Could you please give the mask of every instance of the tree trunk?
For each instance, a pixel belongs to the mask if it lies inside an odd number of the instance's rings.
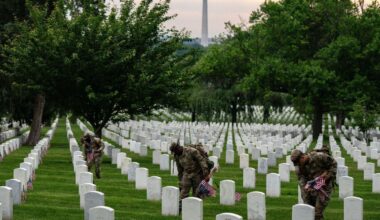
[[[232,105],[231,113],[232,119],[232,123],[236,123],[237,121],[237,106],[236,102],[233,102]]]
[[[336,129],[341,129],[342,125],[344,125],[345,115],[343,112],[338,112],[336,115],[336,121],[335,125]]]
[[[100,138],[101,140],[102,136],[102,131],[103,127],[94,127],[95,131],[94,132],[96,137]]]
[[[314,104],[314,108],[312,124],[313,134],[313,139],[316,140],[318,139],[318,137],[322,132],[323,116],[323,112],[321,106],[318,104]]]
[[[263,123],[267,123],[269,121],[270,113],[270,107],[265,105],[264,104],[263,119]]]
[[[196,121],[196,112],[193,108],[191,114],[191,121],[194,122]]]
[[[45,104],[45,96],[41,94],[39,94],[35,97],[35,101],[33,111],[33,118],[31,126],[31,129],[27,140],[27,144],[30,145],[36,145],[40,137],[42,120],[44,106]]]

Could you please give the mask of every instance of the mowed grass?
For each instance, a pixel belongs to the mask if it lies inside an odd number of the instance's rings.
[[[79,207],[79,199],[78,188],[75,184],[75,178],[69,148],[69,144],[66,137],[65,120],[60,119],[57,129],[51,142],[51,146],[36,172],[36,179],[33,184],[34,189],[28,192],[26,202],[18,206],[14,206],[14,220],[50,220],[63,219],[67,220],[72,219],[83,219],[83,212]]]
[[[79,209],[78,187],[74,184],[74,175],[64,127],[64,121],[60,120],[59,126],[53,139],[52,146],[37,172],[37,179],[34,184],[34,190],[28,194],[28,202],[15,208],[15,219],[83,219],[83,211]],[[111,164],[110,158],[103,156],[101,179],[94,179],[97,189],[105,194],[105,205],[115,209],[115,219],[127,220],[132,219],[140,220],[181,219],[181,216],[171,217],[161,215],[161,202],[147,201],[145,190],[135,190],[135,182],[128,182],[127,176],[121,174],[121,171]],[[225,212],[237,213],[247,220],[247,199],[246,194],[253,191],[265,192],[266,175],[256,173],[256,189],[243,189],[243,172],[239,167],[239,158],[235,150],[235,163],[231,165],[225,165],[225,149],[219,161],[222,169],[213,177],[213,182],[219,185],[220,181],[228,179],[234,180],[236,184],[236,191],[242,194],[242,199],[233,206],[219,205],[219,194],[214,198],[208,198],[204,200],[204,220],[214,219],[217,214]],[[363,181],[363,171],[356,170],[356,164],[346,154],[342,148],[342,154],[346,159],[346,164],[349,168],[349,175],[355,178],[355,190],[354,195],[364,199],[364,219],[380,219],[380,195],[371,193],[372,181]],[[291,219],[291,207],[298,202],[297,193],[297,180],[295,174],[291,171],[291,181],[287,183],[281,183],[281,197],[277,198],[266,197],[267,219],[271,220],[282,219]],[[160,171],[159,166],[152,164],[152,150],[147,157],[142,157],[127,150],[121,149],[130,157],[142,167],[149,168],[149,176],[161,176],[163,186],[178,186],[178,177],[170,176],[170,171]],[[337,187],[325,212],[325,219],[343,219],[343,201],[338,198],[338,187]],[[71,125],[78,142],[83,133],[75,123]],[[269,168],[269,172],[278,173],[278,166]],[[257,170],[257,161],[250,161],[250,166]],[[285,162],[285,157],[277,160],[277,164]],[[377,166],[375,171],[380,172]],[[113,143],[115,147],[121,147]]]

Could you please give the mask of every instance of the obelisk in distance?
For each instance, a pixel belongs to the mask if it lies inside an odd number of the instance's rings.
[[[202,29],[201,44],[202,46],[207,47],[209,43],[208,38],[208,0],[203,0],[202,20]]]

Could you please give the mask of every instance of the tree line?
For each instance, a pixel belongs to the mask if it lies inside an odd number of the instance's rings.
[[[293,105],[298,112],[308,115],[312,121],[313,137],[317,138],[322,130],[323,114],[330,113],[336,116],[336,127],[340,128],[347,117],[353,118],[364,132],[375,125],[378,108],[376,104],[380,97],[380,8],[376,0],[366,8],[349,0],[294,0],[266,1],[250,15],[250,23],[246,25],[234,25],[227,23],[228,34],[219,37],[214,44],[206,48],[185,46],[183,42],[189,36],[184,32],[165,27],[165,22],[176,17],[168,14],[170,0],[163,0],[156,3],[151,0],[144,0],[137,4],[132,0],[126,0],[119,11],[114,10],[109,12],[102,1],[92,0],[48,0],[10,1],[0,0],[0,78],[0,115],[31,124],[32,131],[28,141],[31,145],[39,139],[41,124],[57,114],[71,113],[85,118],[93,127],[98,136],[109,121],[124,120],[123,116],[127,114],[131,118],[138,114],[148,114],[153,109],[168,107],[192,112],[192,120],[203,119],[209,121],[216,117],[224,117],[226,112],[233,123],[238,122],[240,112],[253,112],[253,105],[258,104],[264,106],[263,121],[269,120],[270,108],[280,109],[286,105]]]
[[[204,97],[200,96],[187,102],[190,110],[204,98],[216,100],[214,112],[222,109],[231,115],[232,122],[236,122],[236,116],[239,111],[246,111],[254,102],[264,106],[264,122],[268,119],[270,106],[280,108],[285,105],[291,104],[301,113],[305,113],[312,120],[313,136],[315,140],[322,132],[323,114],[330,113],[336,116],[336,127],[340,129],[347,117],[352,118],[364,133],[376,125],[378,107],[380,83],[380,11],[379,4],[376,0],[366,7],[348,0],[282,0],[280,1],[265,1],[258,10],[251,12],[250,25],[233,25],[226,23],[229,33],[221,38],[219,42],[209,47],[202,54],[191,70],[195,76],[197,87],[189,88],[201,94],[198,88],[208,91]]]

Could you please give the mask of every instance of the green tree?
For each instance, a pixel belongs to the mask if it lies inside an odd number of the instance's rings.
[[[66,82],[58,89],[64,95],[63,100],[68,103],[67,108],[78,116],[83,116],[94,128],[97,136],[101,136],[101,131],[110,120],[116,120],[117,114],[126,114],[133,115],[147,112],[155,108],[162,106],[170,105],[174,102],[179,91],[179,85],[183,84],[183,78],[174,68],[176,60],[175,53],[182,47],[183,34],[173,30],[167,30],[163,28],[163,23],[169,20],[173,17],[168,15],[169,1],[163,1],[156,4],[149,0],[143,0],[137,7],[133,0],[128,0],[124,3],[119,17],[114,13],[106,17],[105,8],[84,2],[83,13],[74,14],[69,23],[64,47],[66,56],[64,68],[65,74],[61,74],[61,81]]]
[[[365,143],[369,144],[369,130],[376,127],[377,123],[378,115],[376,107],[372,104],[368,103],[368,99],[365,97],[359,99],[355,102],[353,106],[353,110],[350,114],[350,115],[354,121],[353,125],[358,126],[360,130],[363,134],[363,139],[367,142]]]
[[[258,78],[259,83],[261,78],[272,79],[270,83],[276,86],[264,84],[267,89],[278,92],[284,92],[288,93],[294,97],[297,109],[311,113],[313,121],[313,138],[317,138],[322,130],[322,118],[323,114],[330,111],[330,106],[333,101],[337,82],[335,72],[325,67],[321,61],[317,56],[320,51],[336,40],[339,35],[341,30],[345,30],[347,23],[355,13],[352,3],[348,0],[341,1],[327,0],[283,0],[278,2],[268,1],[261,6],[260,10],[253,13],[251,17],[251,21],[253,25],[252,29],[259,28],[265,37],[262,43],[266,61],[269,60],[277,66],[266,68],[267,62],[261,62],[262,67],[256,68],[252,73],[251,79]]]
[[[59,70],[63,56],[60,52],[60,45],[64,39],[59,30],[63,29],[62,22],[65,18],[65,14],[57,9],[54,14],[48,15],[50,12],[42,7],[33,6],[30,4],[28,5],[30,17],[28,21],[21,21],[17,23],[18,34],[2,47],[2,56],[4,60],[1,71],[2,76],[7,79],[8,85],[5,86],[8,90],[6,95],[9,96],[10,107],[9,111],[13,119],[27,122],[31,124],[31,131],[28,138],[27,143],[32,144],[36,144],[40,137],[41,125],[46,101],[47,97],[49,101],[49,110],[53,106],[54,98],[57,93],[54,88],[58,82],[53,78],[59,74]]]
[[[197,63],[194,67],[194,71],[198,74],[198,78],[203,84],[204,88],[209,91],[208,95],[214,94],[214,99],[218,99],[218,102],[222,102],[224,107],[224,111],[230,114],[232,122],[236,124],[238,112],[242,109],[245,109],[245,96],[241,86],[242,79],[249,73],[249,66],[248,45],[245,40],[248,32],[242,31],[236,27],[230,26],[232,31],[230,35],[219,44],[211,45]]]

